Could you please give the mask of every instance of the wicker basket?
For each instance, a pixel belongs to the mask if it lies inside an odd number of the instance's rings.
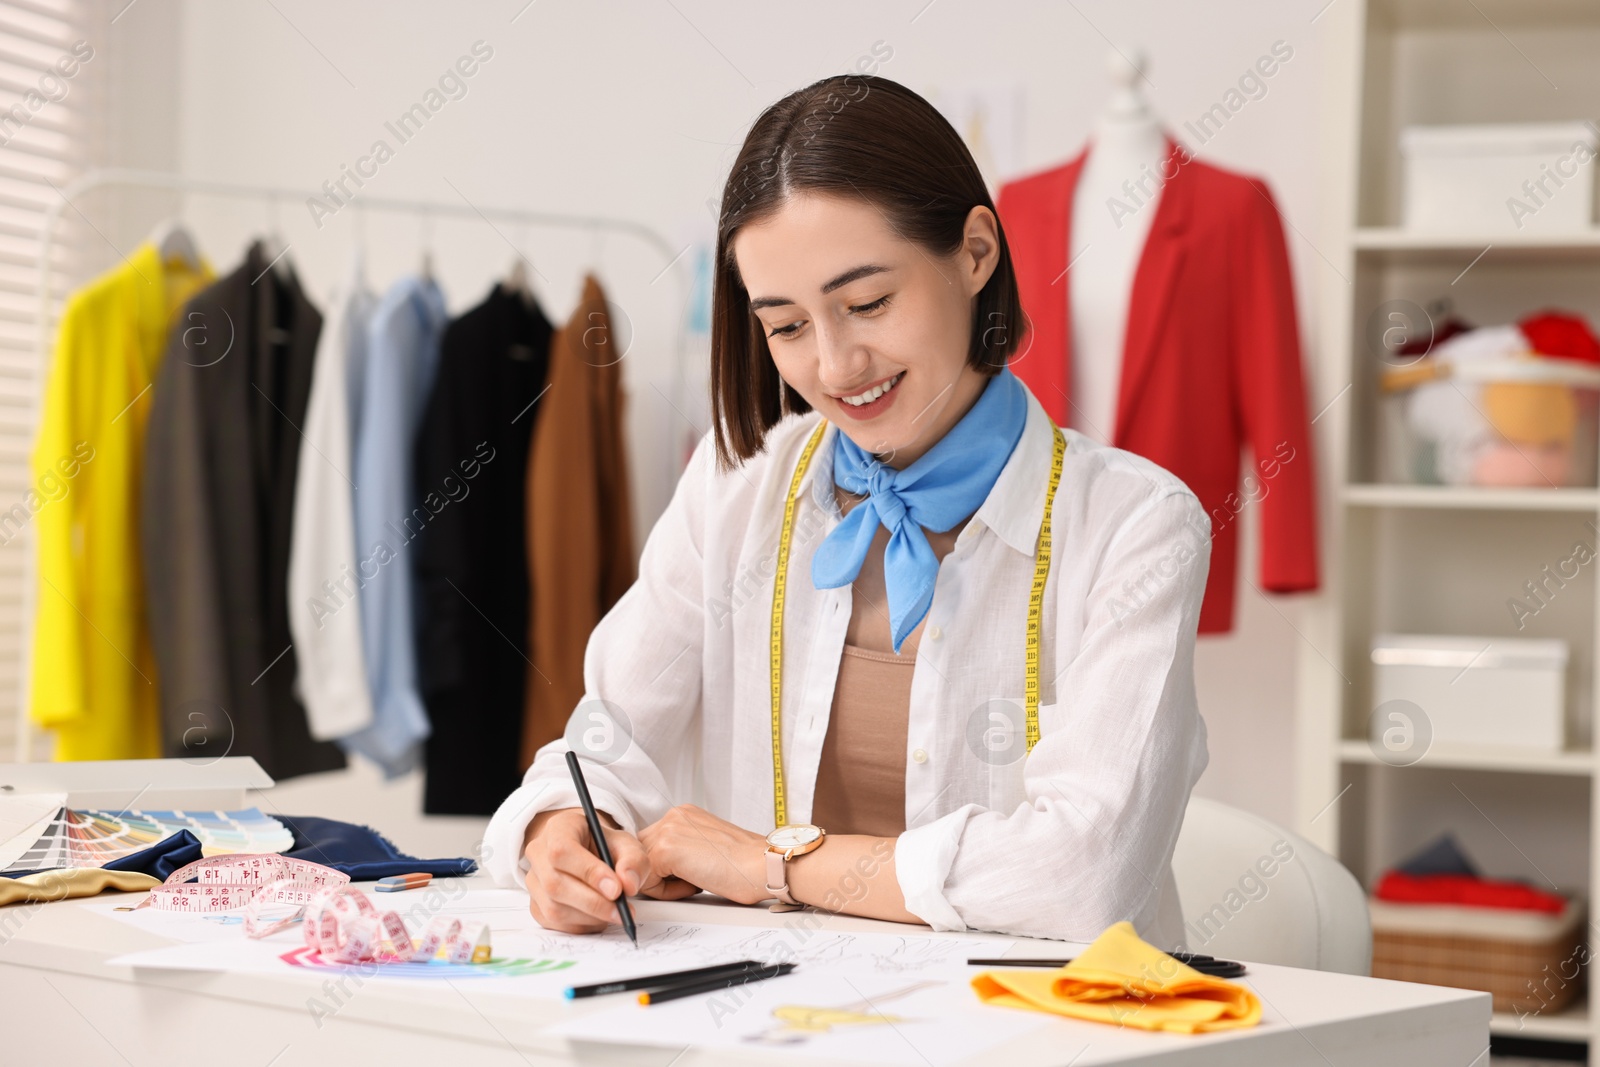
[[[1570,898],[1560,915],[1457,905],[1399,904],[1369,898],[1373,930],[1373,976],[1390,979],[1486,991],[1492,994],[1494,1011],[1523,1015],[1556,1013],[1571,1003],[1582,989],[1588,953],[1582,930],[1583,904]]]

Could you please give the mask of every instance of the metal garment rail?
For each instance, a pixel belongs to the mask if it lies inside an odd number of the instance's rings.
[[[83,194],[105,188],[131,188],[276,203],[282,201],[299,202],[309,197],[324,195],[319,191],[201,179],[170,172],[122,168],[91,169],[63,187],[52,186],[60,196],[45,211],[39,255],[37,348],[31,385],[35,433],[42,413],[43,391],[51,354],[51,252],[55,229],[64,210],[78,211],[71,201]],[[475,206],[465,201],[458,203],[365,196],[346,202],[359,211],[393,213],[431,218],[437,216],[479,219],[492,227],[495,220],[520,225],[614,233],[638,239],[659,254],[664,263],[662,274],[672,270],[683,257],[658,231],[635,221],[598,215],[582,215]],[[31,761],[32,737],[29,703],[37,576],[37,544],[31,535],[26,544],[16,719],[16,762]],[[684,333],[680,322],[673,343],[673,385],[683,382]],[[682,270],[673,272],[678,280],[680,309],[686,305],[691,281]]]

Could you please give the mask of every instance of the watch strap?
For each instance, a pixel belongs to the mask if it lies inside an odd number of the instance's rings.
[[[791,894],[788,886],[787,869],[786,863],[788,856],[787,852],[769,848],[765,854],[766,872],[766,891],[782,903],[794,907],[802,906]]]

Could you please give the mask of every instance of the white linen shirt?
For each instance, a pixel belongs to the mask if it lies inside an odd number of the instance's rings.
[[[1052,559],[1041,619],[1039,741],[1025,757],[1022,735],[1026,616],[1052,452],[1050,421],[1030,392],[1024,431],[993,487],[940,566],[913,673],[905,754],[905,831],[895,841],[896,874],[907,909],[937,930],[976,929],[1087,942],[1121,919],[1163,949],[1181,945],[1182,919],[1170,862],[1192,786],[1206,765],[1206,731],[1197,706],[1191,662],[1210,546],[1210,522],[1195,496],[1176,477],[1150,462],[1064,428],[1067,449],[1052,515]],[[499,885],[523,885],[522,839],[534,814],[579,804],[562,755],[570,746],[586,752],[585,776],[596,806],[634,833],[685,801],[763,835],[774,826],[769,667],[772,586],[784,501],[801,450],[821,415],[788,416],[768,433],[765,450],[732,472],[718,471],[711,436],[702,439],[642,554],[638,580],[594,629],[585,652],[585,701],[575,711],[564,738],[548,743],[489,823],[481,858]],[[813,549],[841,519],[831,476],[836,427],[828,426],[804,477],[796,504],[783,625],[782,742],[789,823],[808,821],[851,609],[851,587],[818,591],[809,577]]]
[[[304,706],[312,738],[331,741],[362,729],[373,721],[373,707],[364,665],[353,513],[352,444],[360,386],[366,367],[366,332],[377,298],[367,289],[359,256],[351,265],[349,282],[330,301],[331,314],[319,337],[302,433],[305,444],[298,459],[288,572],[288,616],[297,662],[296,693]]]

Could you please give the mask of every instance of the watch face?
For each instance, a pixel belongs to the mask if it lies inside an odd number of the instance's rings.
[[[813,825],[805,824],[798,824],[781,827],[768,834],[767,840],[770,845],[785,849],[804,846],[817,840],[822,834],[821,829]]]

